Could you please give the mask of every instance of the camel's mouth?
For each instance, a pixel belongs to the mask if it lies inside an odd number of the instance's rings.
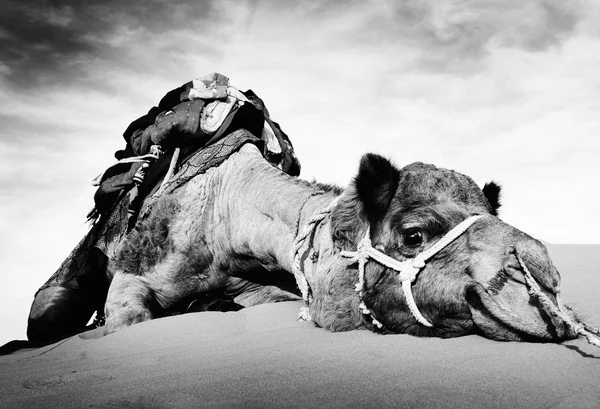
[[[526,285],[518,280],[509,280],[501,290],[494,288],[487,288],[477,283],[467,289],[466,298],[471,310],[473,322],[476,329],[486,337],[497,340],[537,342],[559,342],[577,337],[570,326],[551,314],[540,301],[529,294]],[[552,302],[556,303],[556,298],[552,297]]]

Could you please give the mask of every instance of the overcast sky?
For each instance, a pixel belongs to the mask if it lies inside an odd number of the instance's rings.
[[[368,151],[384,154],[401,166],[419,160],[469,174],[480,186],[492,179],[504,186],[501,218],[533,236],[554,243],[600,243],[598,176],[600,169],[600,6],[592,0],[516,0],[230,1],[76,0],[60,1],[0,1],[0,316],[0,343],[25,336],[26,317],[35,292],[57,268],[86,231],[85,215],[93,207],[91,180],[114,162],[113,153],[124,146],[121,134],[130,122],[145,113],[168,91],[192,79],[216,71],[231,77],[231,84],[243,90],[251,88],[264,99],[273,117],[289,134],[303,167],[301,177],[346,185],[355,174],[360,156]]]

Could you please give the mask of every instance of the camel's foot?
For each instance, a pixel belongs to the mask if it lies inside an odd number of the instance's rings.
[[[114,276],[108,292],[105,308],[106,323],[105,330],[107,334],[111,333],[123,328],[134,324],[152,319],[153,315],[151,309],[151,305],[155,302],[152,291],[142,280],[139,276],[118,272]]]
[[[137,323],[151,320],[153,317],[149,310],[142,306],[136,305],[138,306],[128,306],[118,310],[106,319],[105,334],[109,334]]]

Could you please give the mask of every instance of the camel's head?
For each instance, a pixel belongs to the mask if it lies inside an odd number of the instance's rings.
[[[345,190],[332,214],[332,238],[338,250],[354,251],[369,229],[373,248],[398,261],[414,258],[428,249],[462,221],[474,215],[483,215],[453,241],[426,261],[412,284],[412,293],[418,310],[433,326],[421,325],[409,310],[398,272],[372,259],[365,264],[362,301],[386,331],[424,336],[450,337],[476,333],[497,340],[556,341],[575,337],[574,333],[545,309],[538,298],[530,296],[519,256],[543,293],[556,306],[560,284],[560,276],[542,243],[500,220],[496,215],[499,204],[499,186],[490,183],[481,190],[469,177],[456,172],[421,163],[415,163],[399,169],[381,156],[370,154],[363,156],[358,174],[351,185]],[[347,279],[336,278],[329,283],[328,295],[343,294],[341,287],[357,281],[356,264],[339,258],[337,270]],[[343,303],[338,298],[336,312],[314,313],[317,322],[332,329],[344,330],[344,325],[357,327],[356,321],[334,319],[344,314],[338,310]],[[360,313],[351,313],[367,325],[372,325],[369,317]],[[357,310],[357,297],[354,293],[348,305]],[[314,299],[322,307],[328,302]],[[345,297],[351,294],[345,289]]]

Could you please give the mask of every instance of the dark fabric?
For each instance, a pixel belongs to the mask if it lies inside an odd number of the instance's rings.
[[[300,176],[301,166],[299,161],[294,153],[293,147],[291,142],[289,138],[281,128],[278,123],[272,121],[271,119],[267,118],[267,121],[273,130],[279,142],[282,149],[282,170],[286,173],[292,176]]]
[[[132,154],[131,156],[139,156],[144,154],[148,152],[149,148],[148,144],[145,142],[143,137],[144,133],[144,129],[138,129],[133,132],[130,138],[129,146],[131,146]]]
[[[97,242],[100,229],[100,224],[94,224],[88,233],[78,244],[55,272],[38,291],[57,285],[73,289],[80,289],[84,287],[96,289],[92,292],[97,293],[97,289],[108,289],[108,282],[105,273],[107,259],[105,254],[93,246]],[[106,294],[101,297],[105,298]]]
[[[264,117],[263,112],[251,104],[244,104],[236,111],[231,123],[224,133],[228,133],[242,128],[259,138],[262,134],[264,123]]]
[[[152,144],[160,145],[166,150],[175,146],[181,146],[191,142],[192,140],[207,137],[200,127],[200,118],[201,112],[205,104],[205,100],[194,100],[180,103],[171,109],[161,113],[157,117],[155,123],[146,128],[142,135],[142,152],[147,152]]]
[[[159,114],[172,108],[184,101],[182,93],[192,87],[192,82],[189,82],[166,93],[160,101],[158,105],[151,108],[146,115],[144,115],[131,123],[122,134],[126,142],[126,148],[115,152],[115,157],[119,159],[143,154],[139,148],[141,141],[138,141],[138,148],[133,148],[132,138],[137,130],[142,132],[150,126],[155,124],[155,122]]]
[[[125,148],[120,150],[118,150],[114,153],[114,157],[118,160],[119,160],[130,157],[135,156],[135,154],[132,147],[129,143],[127,143]]]
[[[262,111],[263,111],[265,117],[270,118],[270,114],[262,99],[253,91],[253,90],[249,89],[247,90],[242,92],[255,107]]]
[[[99,213],[102,214],[111,210],[120,194],[123,190],[128,190],[133,184],[133,178],[143,163],[139,162],[140,163],[127,163],[115,165],[107,170],[100,185],[94,195],[95,206]]]
[[[293,146],[289,138],[277,123],[271,120],[269,112],[262,99],[250,89],[242,93],[252,102],[255,107],[263,112],[264,118],[271,127],[277,139],[282,150],[281,158],[270,158],[272,162],[277,162],[281,159],[282,170],[286,173],[292,176],[299,176],[301,168],[300,163],[294,153]],[[265,151],[264,155],[268,155]]]
[[[229,113],[219,129],[206,144],[211,144],[220,139],[225,135],[239,129],[244,129],[257,137],[261,136],[264,123],[264,114],[252,104],[245,104]]]
[[[205,103],[202,99],[180,103],[167,110],[161,112],[155,117],[154,121],[143,128],[139,128],[130,133],[128,141],[136,155],[143,155],[149,153],[151,146],[156,144],[161,145],[163,149],[167,149],[173,146],[188,143],[193,139],[207,136],[200,128],[200,115]]]
[[[155,106],[150,109],[147,114],[137,119],[130,124],[127,128],[123,134],[124,139],[128,145],[132,145],[131,142],[131,138],[135,131],[141,130],[145,130],[146,128],[154,123],[159,113],[167,109],[162,109]],[[133,157],[133,151],[131,155]]]
[[[120,174],[124,173],[129,172],[132,166],[132,163],[117,163],[106,170],[102,176],[102,178],[101,182],[103,182],[108,179]]]
[[[159,114],[174,108],[174,107],[182,102],[189,100],[188,95],[190,90],[193,86],[193,81],[189,81],[182,85],[169,91],[162,97],[157,106],[152,107],[146,114],[132,122],[126,129],[123,134],[126,144],[126,148],[115,152],[115,158],[120,159],[131,156],[140,155],[148,152],[142,152],[138,149],[133,149],[132,137],[136,131],[143,131],[148,127],[154,124]],[[216,83],[220,80],[224,83],[228,82],[228,78],[218,73],[214,73]]]
[[[159,102],[158,107],[163,111],[169,110],[183,101],[182,97],[182,93],[187,89],[191,88],[192,84],[193,83],[189,82],[168,92]]]

